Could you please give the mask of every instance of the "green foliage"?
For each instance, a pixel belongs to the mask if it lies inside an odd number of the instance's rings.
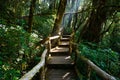
[[[32,33],[29,33],[24,30],[25,29],[29,26],[27,26],[30,5],[30,1],[28,0],[24,0],[20,1],[16,0],[9,1],[4,0],[0,0],[0,80],[18,80],[21,76],[23,73],[23,71],[30,69],[40,61],[40,57],[43,50],[44,48],[40,46],[42,45],[36,44],[42,39],[46,37],[51,33],[52,27],[54,23],[55,16],[55,12],[49,10],[49,7],[50,1],[45,2],[40,0],[36,1],[36,4],[34,14],[34,18],[33,22]],[[32,66],[31,64],[32,62]]]
[[[112,19],[108,19],[104,28],[104,30],[107,30],[109,27],[109,29],[103,36],[101,42],[100,42],[102,46],[107,48],[108,47],[109,47],[115,51],[120,52],[120,25],[119,27],[120,23],[120,22],[118,18],[120,16],[120,12],[117,12],[113,17],[112,15],[113,18]]]
[[[47,16],[38,16],[34,17],[34,26],[36,26],[32,28],[37,31],[38,31],[40,36],[44,38],[46,37],[51,33],[53,24],[54,22],[54,15],[49,15]]]
[[[101,46],[97,47],[98,45],[90,43],[82,43],[79,45],[79,49],[81,54],[79,55],[82,55],[86,57],[95,63],[95,64],[108,73],[117,77],[118,77],[120,70],[119,72],[120,68],[119,65],[120,67],[119,55],[120,57],[120,55],[109,48],[105,49],[106,48],[101,48],[99,47]],[[82,66],[83,72],[82,70],[83,74],[86,74],[86,69],[83,68],[86,66],[85,64],[81,62],[81,64],[78,64],[79,68],[81,68]],[[95,78],[96,74],[94,73],[92,73],[92,78],[95,79],[96,77]],[[80,62],[79,60],[78,62]],[[99,80],[98,78],[97,80]]]
[[[47,37],[51,32],[54,21],[55,15],[51,15],[54,14],[50,11],[49,10],[49,4],[48,2],[43,4],[43,1],[37,1],[36,4],[35,8],[33,24],[33,28],[32,33],[29,33],[24,30],[25,29],[28,27],[27,24],[28,17],[29,13],[30,1],[23,0],[18,2],[18,1],[15,0],[11,1],[7,1],[1,0],[0,3],[0,41],[0,80],[18,80],[22,75],[23,71],[30,69],[40,61],[40,56],[44,48],[40,45],[38,44],[41,39]],[[39,14],[42,15],[44,16],[39,16]],[[32,66],[31,64],[32,62]]]
[[[16,69],[20,69],[20,67],[16,66],[19,62],[17,62],[16,58],[20,57],[18,56],[19,54],[19,49],[21,49],[24,44],[24,42],[22,42],[26,39],[24,39],[27,35],[26,36],[24,30],[23,32],[20,26],[13,27],[13,26],[11,27],[4,25],[1,24],[0,29],[0,60],[1,64],[0,67],[0,74],[3,76],[0,76],[0,79],[5,80],[17,80],[20,75],[20,71]]]
[[[22,47],[20,46],[24,44],[23,40],[24,42],[24,37],[25,37],[28,35],[24,33],[26,32],[22,31],[22,29],[20,29],[20,26],[15,27],[17,28],[11,27],[6,27],[4,24],[2,27],[1,25],[0,32],[0,39],[1,37],[0,42],[1,46],[0,44],[1,48],[1,51],[4,55],[9,54],[9,56],[14,56],[11,54],[15,54],[17,56],[16,50],[17,51]]]
[[[118,52],[120,52],[120,25],[119,27],[120,23],[119,21],[115,23],[117,24],[115,25],[114,26],[113,32],[110,34],[110,38],[111,46],[110,47],[114,50]]]
[[[2,66],[0,65],[1,66],[0,69],[0,79],[3,80],[18,80],[20,76],[20,70],[16,70],[16,69],[10,67],[9,64],[3,64]]]
[[[41,50],[40,48],[41,48],[40,46],[36,48],[35,45],[35,44],[39,42],[40,38],[39,37],[36,33],[31,33],[31,34],[26,32],[21,26],[12,26],[2,25],[1,23],[0,28],[0,79],[3,80],[19,80],[17,79],[21,77],[21,74],[22,70],[25,70],[28,64],[28,62],[29,62],[31,58],[35,58],[33,57],[38,54]],[[26,67],[24,68],[22,68],[22,65],[25,65]]]

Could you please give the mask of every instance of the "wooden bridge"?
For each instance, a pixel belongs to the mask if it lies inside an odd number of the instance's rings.
[[[90,70],[87,75],[88,75],[88,80],[90,80],[90,74],[92,70],[93,72],[93,70],[105,80],[116,80],[115,78],[102,70],[98,67],[92,62],[86,58],[82,56],[78,56],[79,51],[76,48],[77,45],[71,41],[74,39],[72,39],[74,34],[70,34],[72,35],[62,35],[62,36],[60,35],[52,37],[49,37],[47,41],[46,41],[44,45],[46,45],[46,49],[43,52],[41,56],[41,61],[34,67],[30,71],[20,78],[20,80],[81,80],[80,77],[78,69],[77,71],[76,62],[79,57],[81,60],[82,61],[88,65],[88,68],[90,68]],[[71,57],[73,50],[76,53],[74,57],[76,58],[72,59]],[[56,43],[57,41],[57,46],[53,46],[51,43],[55,40]],[[39,75],[39,78],[33,78],[36,77],[36,74]]]

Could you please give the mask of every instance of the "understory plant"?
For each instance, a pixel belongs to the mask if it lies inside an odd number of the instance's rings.
[[[116,52],[109,48],[104,48],[99,46],[101,45],[92,44],[94,43],[85,42],[84,43],[80,43],[78,47],[80,52],[79,56],[80,55],[84,56],[89,59],[99,67],[103,70],[110,74],[111,75],[115,76],[118,80],[120,80],[120,73],[119,75],[120,71],[120,59],[119,61],[120,57],[120,54]],[[78,60],[78,65],[77,65],[83,75],[86,76],[87,70],[85,67],[86,66],[88,66],[79,59]],[[96,80],[102,80],[95,72],[94,70],[91,75],[91,80],[95,79]],[[81,69],[82,67],[82,71]]]
[[[21,26],[15,25],[13,26],[3,25],[1,23],[0,28],[0,80],[17,80],[22,76],[23,72],[27,70],[27,67],[31,66],[29,64],[31,60],[31,59],[35,59],[32,61],[37,61],[37,63],[39,59],[40,61],[40,57],[36,57],[36,55],[40,55],[40,53],[42,49],[40,45],[36,47],[36,45],[35,44],[39,42],[42,39],[37,35],[39,34],[37,34],[33,32],[34,33],[29,33],[24,30]],[[33,63],[32,65],[34,65]]]

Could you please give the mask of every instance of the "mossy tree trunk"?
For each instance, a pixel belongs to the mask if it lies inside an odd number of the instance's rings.
[[[60,26],[61,26],[62,18],[64,14],[67,2],[67,0],[60,0],[59,6],[56,18],[53,29],[51,36],[52,34],[52,36],[55,35],[59,34]]]
[[[93,6],[94,8],[91,13],[87,23],[86,24],[83,29],[81,33],[82,39],[86,40],[90,42],[95,42],[96,43],[100,42],[101,37],[101,33],[102,25],[106,20],[106,13],[105,6],[106,0],[96,0],[98,1],[94,0],[93,1]]]
[[[30,34],[32,31],[33,20],[33,16],[35,7],[36,0],[32,0],[31,2],[29,15],[28,24],[28,28],[27,30]]]

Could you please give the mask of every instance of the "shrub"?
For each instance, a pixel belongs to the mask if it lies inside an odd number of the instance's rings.
[[[81,53],[80,55],[82,55],[88,58],[89,59],[102,69],[108,73],[114,76],[118,77],[120,70],[119,72],[120,68],[119,65],[120,67],[119,54],[116,52],[115,52],[109,48],[105,49],[104,48],[100,48],[100,47],[101,46],[97,47],[98,45],[90,43],[82,43],[79,45],[79,49]],[[80,67],[84,68],[83,64],[84,64],[83,62],[82,64],[78,64],[79,67],[82,68]],[[94,77],[93,79],[95,79],[95,72],[94,74],[93,72],[92,77]],[[80,62],[79,60],[78,62]]]

